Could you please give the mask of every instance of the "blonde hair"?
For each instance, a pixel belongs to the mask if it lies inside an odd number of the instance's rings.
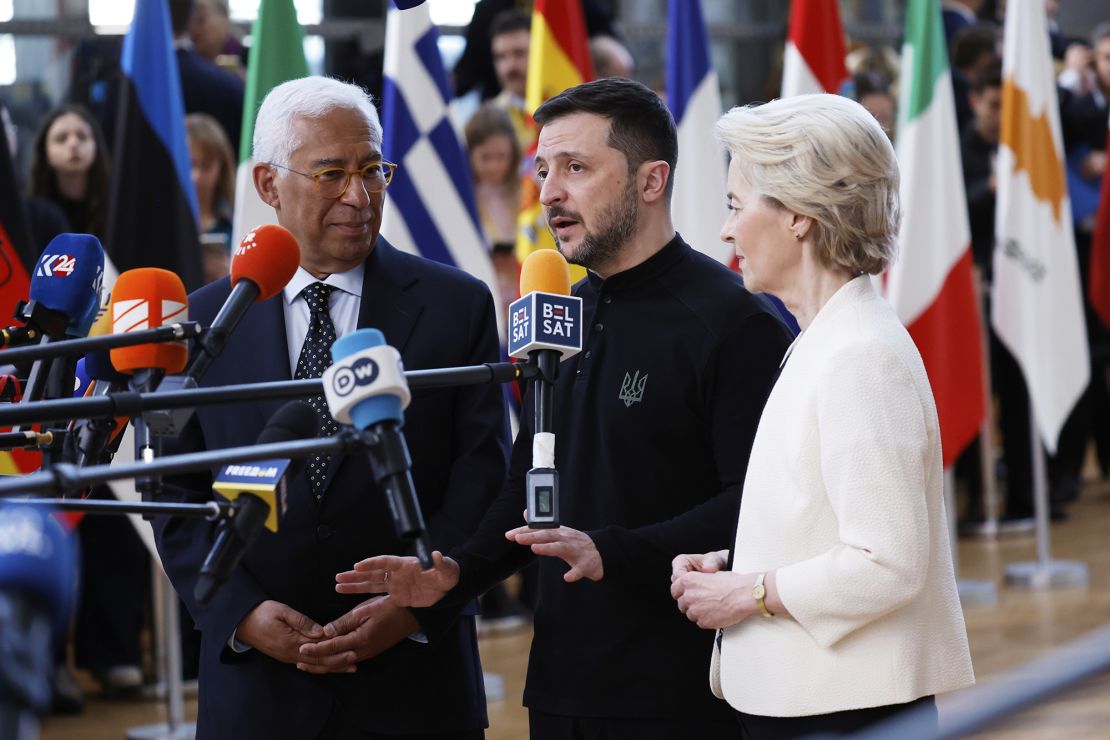
[[[891,143],[872,115],[856,102],[838,95],[816,94],[779,99],[765,104],[734,108],[720,118],[716,125],[716,137],[726,146],[740,173],[756,192],[774,204],[813,219],[815,232],[811,233],[817,257],[826,268],[873,274],[881,273],[894,257],[901,215],[898,166]]]

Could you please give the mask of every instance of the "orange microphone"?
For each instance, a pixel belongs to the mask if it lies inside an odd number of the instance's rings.
[[[526,474],[526,522],[533,528],[559,527],[560,521],[558,472],[555,468],[555,436],[553,432],[553,393],[560,361],[581,351],[583,308],[581,298],[570,295],[569,269],[565,258],[553,249],[540,249],[529,255],[521,266],[520,287],[521,297],[510,305],[509,355],[519,359],[528,358],[538,366],[539,374],[532,380],[533,422],[533,466]]]
[[[188,305],[186,291],[180,278],[170,271],[157,268],[139,268],[122,273],[113,287],[109,307],[113,334],[144,330],[188,319]],[[182,341],[155,343],[110,349],[111,363],[118,372],[132,376],[129,385],[133,392],[144,393],[153,391],[165,375],[181,373],[188,359],[188,348]],[[155,436],[142,416],[133,418],[135,461],[151,462],[161,454],[161,439]],[[137,476],[134,487],[141,493],[143,502],[155,500],[161,492],[161,479],[156,476]]]
[[[547,293],[561,295],[570,295],[570,279],[568,263],[561,253],[553,249],[539,249],[528,255],[522,264],[519,282],[519,290],[521,297],[533,292]]]
[[[139,268],[122,273],[113,287],[109,307],[113,333],[117,334],[154,328],[164,325],[188,320],[188,301],[183,283],[177,275],[167,270],[156,268]],[[183,341],[146,344],[110,349],[110,357],[112,364],[118,372],[134,376],[146,370],[169,374],[180,373],[185,367],[188,357],[188,348]],[[149,379],[136,377],[133,381],[143,385]]]
[[[200,351],[196,353],[186,373],[187,377],[198,380],[223,350],[231,334],[244,316],[252,303],[266,300],[278,294],[296,273],[300,260],[300,250],[295,238],[289,231],[279,225],[259,225],[246,234],[233,255],[230,278],[232,289],[227,299],[199,344]]]

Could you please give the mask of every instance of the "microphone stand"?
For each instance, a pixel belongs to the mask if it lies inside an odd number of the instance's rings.
[[[148,463],[140,462],[124,465],[101,465],[82,467],[64,463],[55,465],[51,469],[18,476],[0,476],[0,497],[24,495],[35,493],[60,496],[114,480],[145,476],[160,476],[214,469],[233,463],[278,458],[300,458],[322,453],[335,455],[363,449],[374,441],[372,433],[342,427],[335,436],[321,439],[308,439],[229,448],[164,457]]]
[[[206,329],[198,322],[184,322],[164,325],[147,330],[59,341],[43,344],[4,349],[0,349],[0,363],[11,364],[28,361],[43,360],[66,356],[79,356],[92,352],[152,343],[189,340],[201,337]]]
[[[323,382],[319,379],[305,379],[168,391],[115,393],[97,397],[48,400],[34,404],[0,405],[0,426],[40,421],[44,418],[84,418],[138,416],[148,412],[184,409],[223,403],[245,403],[260,400],[301,399],[323,394]],[[536,363],[530,361],[517,363],[490,363],[474,366],[406,371],[405,378],[410,388],[428,388],[489,383],[502,383],[535,377],[541,370]],[[183,424],[178,416],[156,414],[146,421],[154,431],[180,429]],[[180,376],[169,376],[169,380]]]

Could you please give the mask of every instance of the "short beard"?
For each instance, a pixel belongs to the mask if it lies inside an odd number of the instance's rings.
[[[569,262],[595,271],[615,259],[634,235],[637,227],[639,203],[635,177],[633,176],[619,198],[600,214],[600,230],[596,232],[587,231],[576,253],[573,257],[563,252],[562,244],[556,239],[557,248]]]

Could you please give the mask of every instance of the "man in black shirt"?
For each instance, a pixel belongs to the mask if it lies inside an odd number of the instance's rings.
[[[534,115],[541,128],[535,162],[545,216],[563,254],[591,271],[573,290],[583,301],[585,328],[582,352],[560,365],[554,394],[562,528],[542,531],[519,528],[533,435],[529,418],[523,418],[507,482],[474,537],[427,573],[411,558],[373,558],[338,578],[340,592],[390,591],[392,598],[421,607],[440,601],[435,609],[453,609],[540,555],[539,571],[539,594],[525,695],[533,738],[732,738],[738,733],[731,709],[711,696],[707,678],[712,636],[686,620],[669,599],[670,559],[692,547],[728,549],[751,444],[766,396],[790,338],[783,325],[743,288],[739,276],[685,244],[671,224],[670,199],[677,149],[674,120],[656,94],[637,82],[613,77],[572,88],[546,102]]]

